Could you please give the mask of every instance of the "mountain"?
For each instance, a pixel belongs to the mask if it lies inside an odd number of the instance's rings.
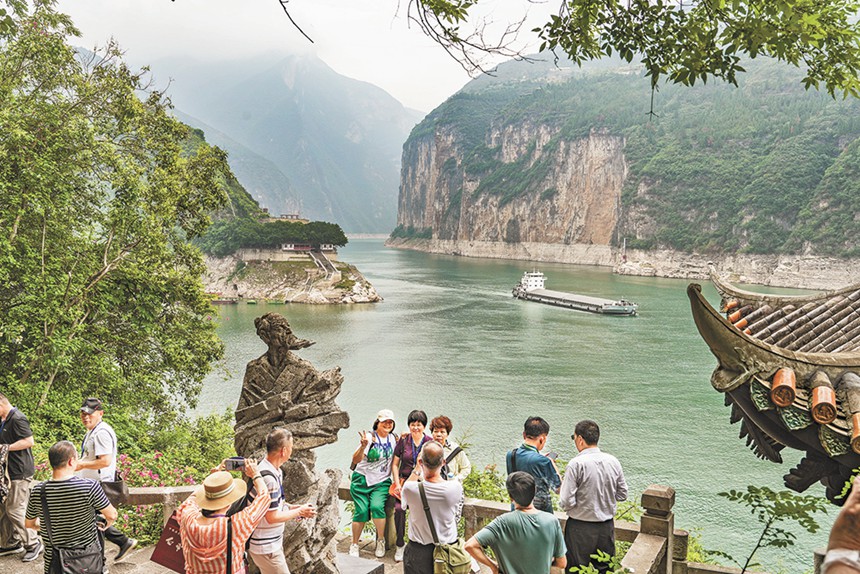
[[[337,222],[350,232],[377,232],[390,230],[394,224],[402,142],[423,114],[407,108],[378,87],[339,75],[313,56],[293,56],[275,61],[270,56],[254,60],[203,64],[186,60],[163,60],[152,64],[158,78],[172,77],[168,91],[182,121],[205,130],[210,140],[230,153],[230,163],[241,183],[272,213],[299,211],[306,218]]]
[[[505,63],[494,77],[484,76],[468,84],[417,125],[404,145],[396,237],[450,242],[454,250],[477,254],[491,244],[518,245],[552,244],[584,255],[579,260],[609,265],[620,246],[718,254],[738,252],[765,254],[802,253],[848,257],[860,256],[857,222],[860,215],[860,103],[856,99],[840,100],[802,88],[800,71],[772,61],[759,59],[748,63],[737,87],[714,82],[692,88],[663,85],[655,95],[652,116],[649,84],[639,68],[612,60],[581,69],[567,62]]]

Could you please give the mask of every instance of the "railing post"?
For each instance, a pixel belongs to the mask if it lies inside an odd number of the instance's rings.
[[[640,533],[645,534],[659,536],[667,540],[666,552],[654,572],[661,574],[672,574],[674,552],[674,516],[672,511],[675,501],[675,491],[672,487],[657,485],[651,485],[642,493],[641,504],[644,510],[640,525]]]
[[[688,569],[687,558],[689,533],[685,530],[675,529],[674,534],[672,556],[672,574],[688,574]]]
[[[464,504],[462,513],[464,521],[464,539],[467,540],[473,536],[480,528],[475,506],[468,501]]]

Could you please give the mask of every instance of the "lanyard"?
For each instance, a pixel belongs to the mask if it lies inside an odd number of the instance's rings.
[[[102,421],[100,421],[94,428],[88,431],[83,440],[81,447],[80,457],[83,458],[85,454],[85,446],[87,441],[95,431],[100,425]]]
[[[5,419],[0,424],[0,434],[2,434],[6,424],[12,416],[15,410],[14,406],[13,408],[11,408]]]
[[[412,468],[416,468],[415,467],[417,463],[417,458],[419,453],[426,441],[426,435],[422,436],[422,438],[419,445],[416,447],[413,439],[411,433],[408,436],[408,440],[410,441],[412,448]]]

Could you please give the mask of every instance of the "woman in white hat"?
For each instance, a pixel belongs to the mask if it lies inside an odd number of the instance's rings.
[[[271,501],[269,497],[257,496],[245,509],[227,518],[227,511],[232,503],[246,496],[247,486],[243,479],[234,479],[227,471],[216,471],[209,475],[202,484],[179,508],[177,513],[187,574],[210,574],[214,573],[245,574],[244,551],[246,542],[265,515]],[[254,461],[245,458],[243,470],[245,475],[252,479],[258,492],[267,492],[267,487]],[[228,522],[231,529],[230,562],[228,570]]]
[[[360,443],[352,458],[353,473],[351,479],[350,492],[354,506],[352,529],[352,543],[349,549],[349,555],[359,556],[358,542],[366,522],[372,518],[376,531],[375,557],[382,557],[385,553],[384,529],[385,523],[385,506],[391,481],[393,453],[398,438],[393,434],[395,423],[393,411],[384,408],[378,414],[373,426],[373,431],[359,431]]]

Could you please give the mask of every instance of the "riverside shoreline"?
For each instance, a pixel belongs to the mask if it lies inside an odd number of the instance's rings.
[[[604,245],[525,243],[508,244],[500,242],[389,238],[385,243],[386,247],[469,257],[520,260],[538,262],[592,265],[612,268],[614,273],[625,275],[704,280],[709,278],[709,264],[713,264],[719,273],[735,283],[746,283],[774,287],[820,290],[833,289],[860,282],[860,258],[847,259],[810,255],[774,255],[740,254],[717,255],[686,253],[670,250],[627,250],[625,262],[619,249]]]
[[[216,293],[220,296],[248,300],[264,300],[311,304],[379,303],[383,299],[356,267],[340,261],[335,261],[336,274],[328,274],[314,265],[310,260],[302,262],[278,261],[245,261],[234,255],[220,258],[205,256],[206,271],[203,276],[204,287],[208,293]]]

